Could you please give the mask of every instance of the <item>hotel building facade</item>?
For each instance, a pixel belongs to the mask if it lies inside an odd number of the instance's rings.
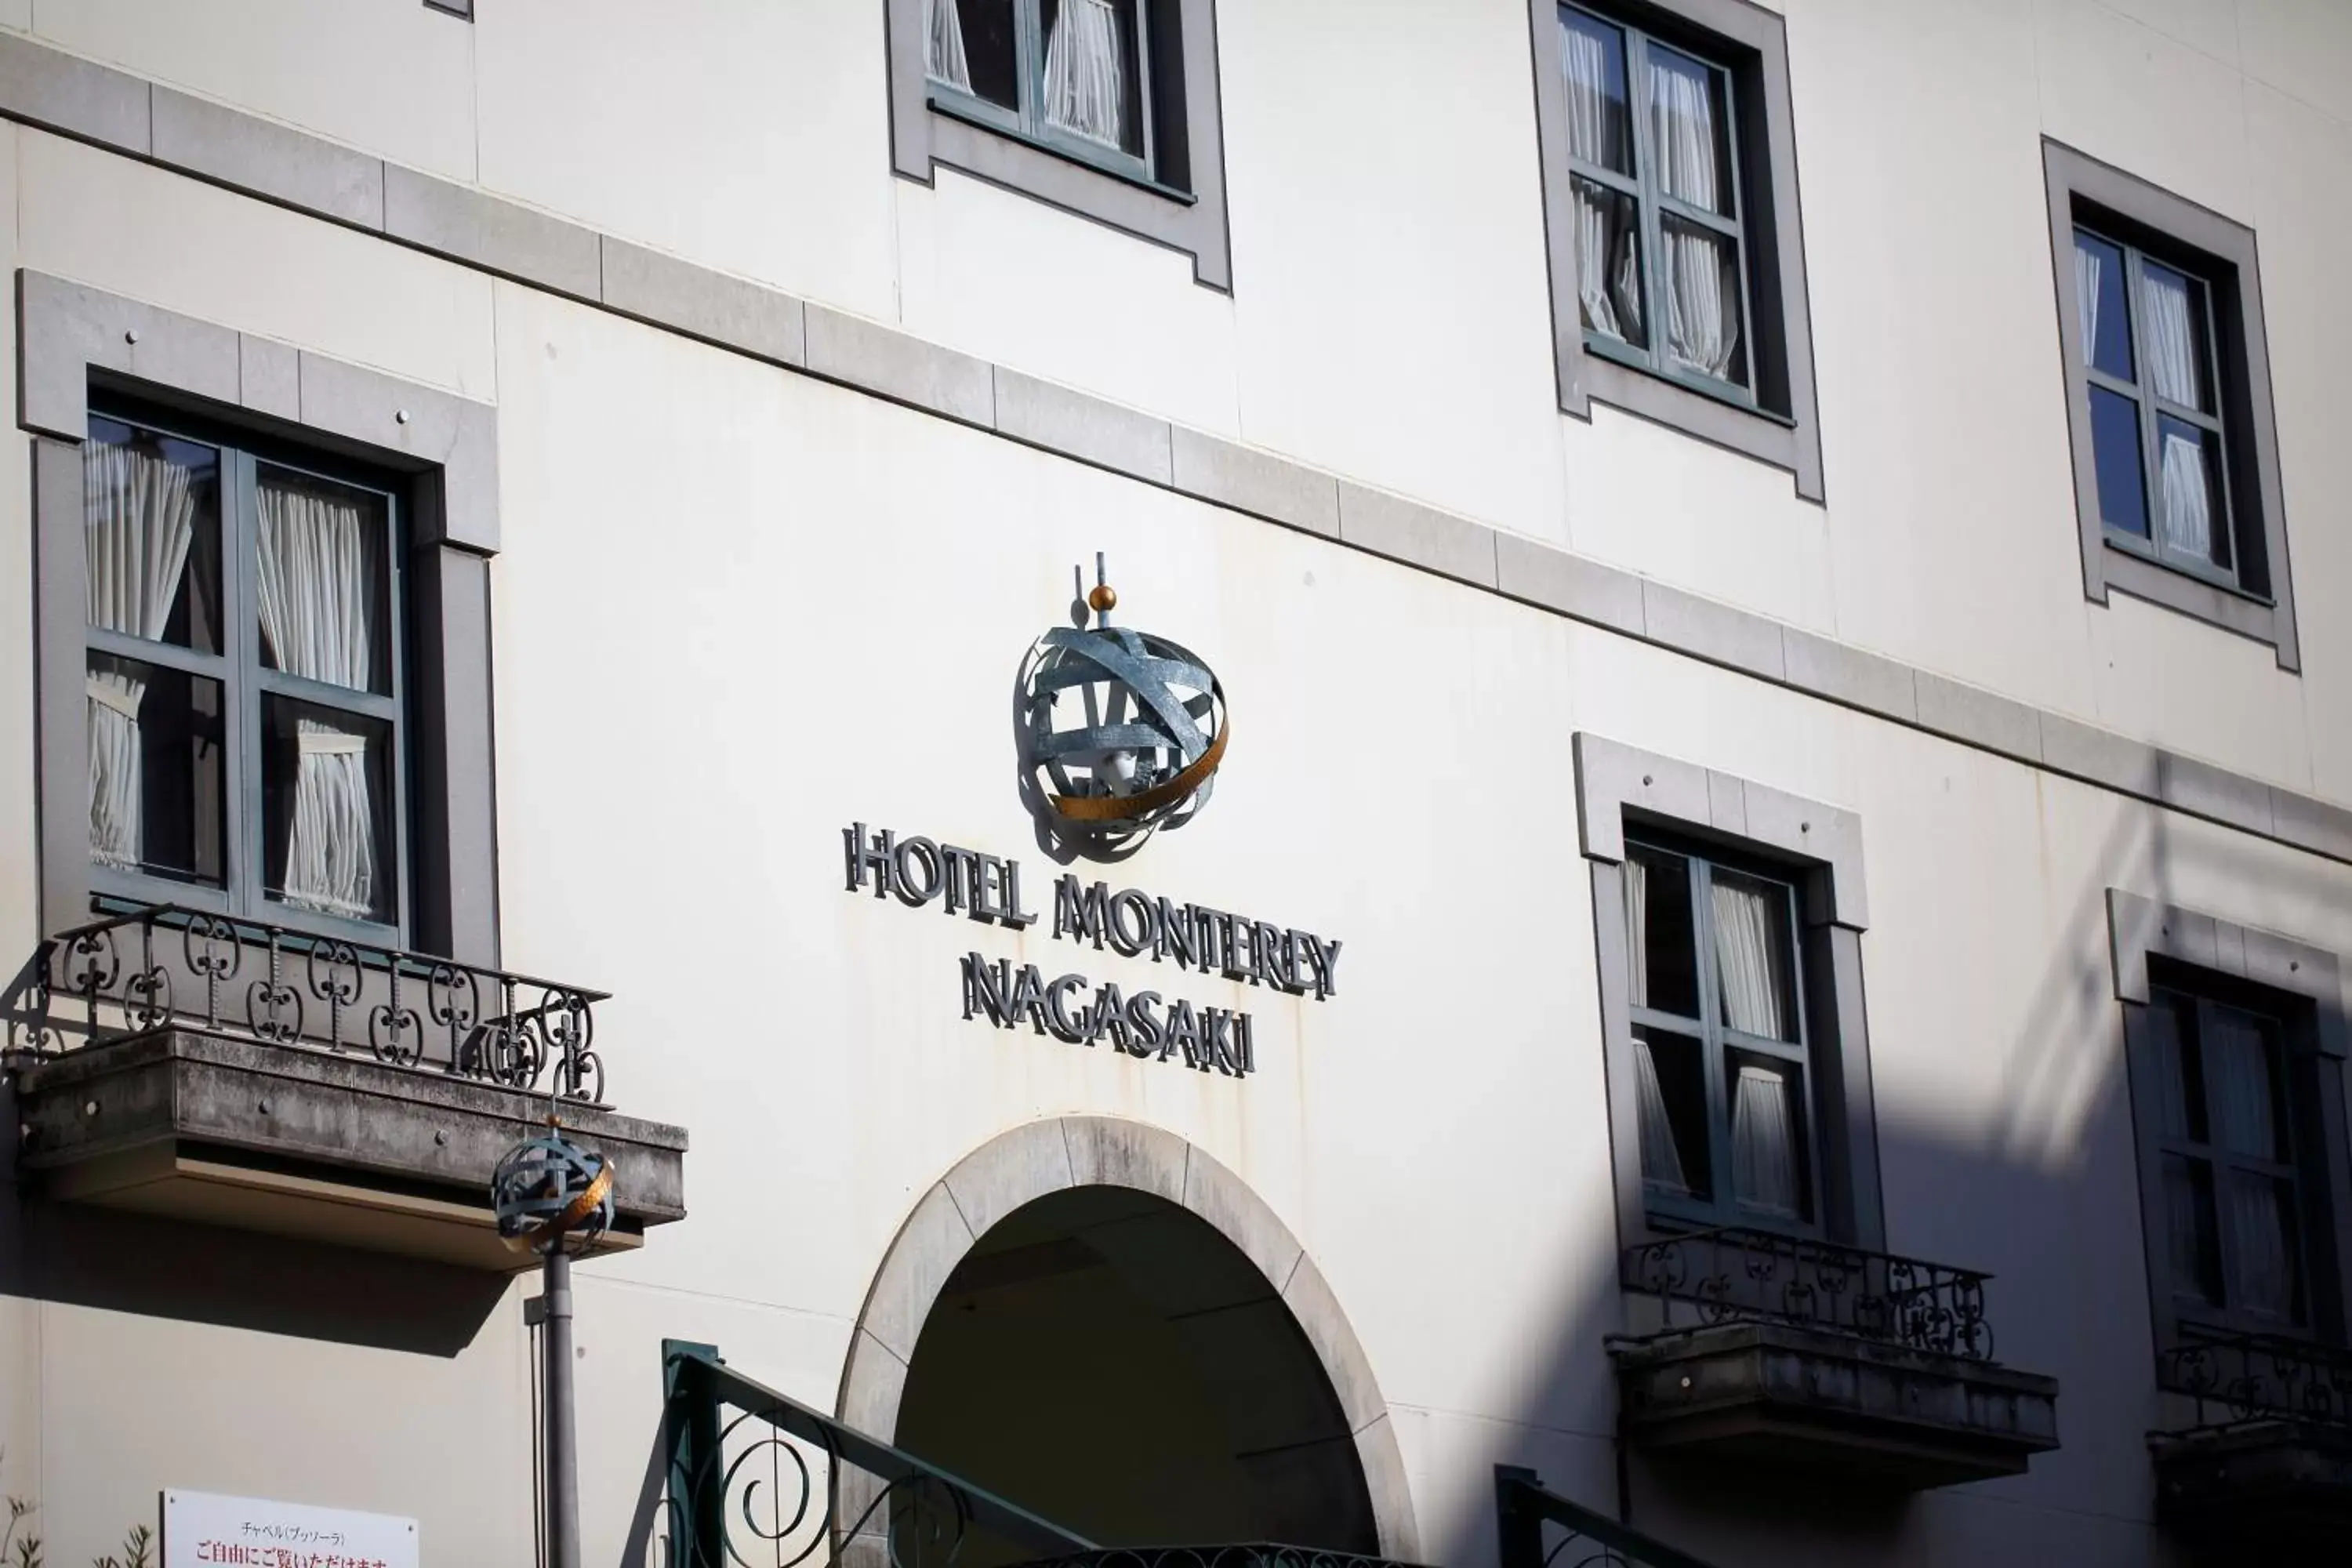
[[[0,443],[0,947],[9,968],[0,1280],[0,1481],[56,1563],[99,1557],[183,1490],[395,1516],[436,1564],[517,1564],[540,1551],[536,1276],[493,1232],[491,1166],[551,1113],[615,1173],[616,1217],[572,1278],[583,1560],[676,1564],[860,1553],[969,1563],[1269,1541],[1409,1564],[2318,1562],[2352,1524],[2351,643],[2341,366],[2352,354],[2352,8],[2308,0],[1488,0],[1339,6],[1298,0],[0,0],[0,228],[14,437]],[[1133,722],[1091,710],[1102,778],[1199,763],[1180,821],[1114,840],[1067,820],[1040,650],[1132,627]],[[773,1511],[800,1456],[814,1510],[788,1531]]]

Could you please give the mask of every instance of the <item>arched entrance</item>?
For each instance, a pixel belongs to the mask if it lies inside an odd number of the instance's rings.
[[[1031,1124],[998,1138],[962,1162],[920,1200],[883,1263],[854,1339],[839,1405],[842,1418],[1083,1535],[1113,1546],[1269,1540],[1412,1560],[1418,1543],[1393,1431],[1361,1351],[1318,1271],[1280,1220],[1232,1173],[1175,1136],[1134,1122],[1078,1117]]]

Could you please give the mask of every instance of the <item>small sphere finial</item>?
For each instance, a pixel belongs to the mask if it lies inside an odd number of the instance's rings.
[[[1106,613],[1115,608],[1118,602],[1118,596],[1114,589],[1106,583],[1099,583],[1087,594],[1087,602],[1090,607],[1098,613]]]

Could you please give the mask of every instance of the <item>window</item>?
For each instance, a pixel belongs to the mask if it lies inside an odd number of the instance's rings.
[[[1581,732],[1574,737],[1580,847],[1591,868],[1606,1088],[1621,1245],[1633,1247],[1668,1232],[1717,1226],[1771,1229],[1874,1250],[1885,1246],[1860,942],[1867,920],[1859,819],[1853,813]]]
[[[1590,5],[1536,0],[1538,106],[1547,196],[1561,407],[1581,416],[1595,398],[1790,469],[1809,500],[1822,493],[1782,23],[1738,0],[1595,0]]]
[[[2155,1123],[2150,1131],[2166,1242],[2160,1268],[2173,1304],[2183,1315],[2257,1331],[2297,1330],[2308,1322],[2298,1170],[2290,1105],[2284,1026],[2278,1018],[2184,989],[2156,985],[2146,1013],[2145,1068],[2151,1082]]]
[[[194,901],[259,918],[394,931],[400,926],[405,729],[402,716],[397,506],[391,491],[199,436],[176,423],[93,411],[84,446],[89,845],[94,889],[161,901]]]
[[[888,0],[894,160],[899,174],[928,183],[941,163],[1193,256],[1197,281],[1230,289],[1212,0]]]
[[[1614,26],[1576,7],[1562,7],[1561,26],[1581,323],[1587,345],[1746,403],[1754,401],[1746,355],[1747,271],[1741,258],[1739,181],[1732,151],[1732,85],[1727,71],[1637,31]]]
[[[933,101],[1080,158],[1147,180],[1152,176],[1150,35],[1139,19],[1148,15],[1150,0],[926,0],[926,73]]]
[[[26,268],[18,271],[17,422],[32,437],[41,921],[52,932],[83,924],[100,895],[190,905],[496,967],[499,960],[490,611],[490,565],[499,550],[497,410],[443,392]]]
[[[2347,1130],[2343,1063],[2351,1048],[2337,954],[2274,934],[2110,889],[2107,896],[2116,994],[2122,1004],[2150,1296],[2159,1349],[2179,1343],[2185,1331],[2309,1337],[2343,1343],[2352,1270],[2352,1130]]]
[[[2299,667],[2280,501],[2252,234],[2242,227],[2057,145],[2045,143],[2064,361],[2068,381],[2086,593],[2103,604],[2111,586],[2274,645],[2282,668]]]
[[[1787,881],[1731,868],[1698,855],[1628,839],[1622,870],[1639,1151],[1646,1201],[1652,1212],[1727,1224],[1809,1226],[1814,1218],[1804,1022],[1795,973],[1796,891]]]

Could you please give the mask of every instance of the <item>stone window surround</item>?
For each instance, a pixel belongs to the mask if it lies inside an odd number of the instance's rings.
[[[940,164],[1192,257],[1196,283],[1230,294],[1233,287],[1223,150],[1214,0],[1156,0],[1178,7],[1178,29],[1182,40],[1187,189],[1149,185],[1061,155],[1012,135],[931,108],[926,81],[922,0],[884,0],[893,168],[898,175],[929,186]]]
[[[409,568],[414,625],[438,632],[410,646],[417,722],[412,742],[412,889],[404,889],[404,930],[407,945],[490,966],[499,960],[491,700],[488,559],[499,549],[496,411],[488,405],[26,268],[18,272],[20,426],[33,436],[37,668],[40,905],[45,930],[62,930],[89,919],[88,820],[84,695],[83,445],[91,384],[343,455],[409,479]]]
[[[2345,1089],[2346,1060],[2352,1053],[2352,962],[2334,952],[2289,937],[2110,887],[2106,900],[2114,995],[2122,1005],[2152,1321],[2158,1348],[2177,1342],[2180,1320],[2167,1291],[2158,1288],[2157,1259],[2164,1256],[2163,1199],[2137,1131],[2155,1112],[2143,1100],[2150,1086],[2129,1068],[2141,1055],[2141,1029],[2150,997],[2149,958],[2153,956],[2254,985],[2307,1004],[2310,1037],[2302,1047],[2316,1078],[2315,1107],[2325,1147],[2305,1160],[2320,1206],[2306,1215],[2306,1233],[2326,1235],[2336,1267],[2312,1272],[2314,1331],[2340,1343],[2352,1329],[2352,1130]]]
[[[561,298],[1273,524],[1309,534],[1554,615],[2120,795],[2352,866],[2352,810],[1714,600],[1233,440],[1181,426],[526,207],[0,31],[0,116]]]
[[[1622,871],[1627,821],[1654,824],[1685,837],[1763,853],[1792,871],[1803,925],[1800,979],[1810,1030],[1809,1068],[1820,1158],[1821,1230],[1829,1241],[1883,1251],[1885,1230],[1860,946],[1867,921],[1860,817],[1856,814],[1580,731],[1572,737],[1580,853],[1591,862],[1611,1147],[1621,1249],[1661,1237],[1645,1204],[1638,1140]]]
[[[2113,588],[2273,647],[2279,668],[2299,673],[2299,649],[2255,233],[2247,227],[2046,137],[2042,143],[2062,362],[2064,374],[2085,598],[2104,606]],[[2073,233],[2079,200],[2219,262],[2230,277],[2211,290],[2223,361],[2216,374],[2235,471],[2227,478],[2241,517],[2249,504],[2257,509],[2271,600],[2205,582],[2108,542],[2099,509],[2074,270]]]
[[[918,1198],[883,1258],[853,1331],[836,1406],[840,1420],[887,1442],[893,1436],[916,1342],[937,1299],[962,1258],[996,1223],[1032,1200],[1079,1186],[1106,1185],[1150,1193],[1184,1208],[1217,1230],[1258,1268],[1312,1346],[1346,1416],[1372,1507],[1381,1555],[1399,1563],[1417,1561],[1421,1542],[1399,1440],[1366,1355],[1328,1284],[1289,1227],[1244,1180],[1211,1156],[1171,1131],[1124,1119],[1078,1116],[1032,1121],[1000,1134],[964,1158]]]
[[[1750,324],[1750,338],[1778,357],[1756,354],[1759,408],[1748,409],[1585,350],[1580,315],[1558,0],[1528,0],[1559,405],[1565,414],[1590,420],[1591,402],[1606,404],[1791,472],[1799,497],[1820,503],[1825,498],[1784,20],[1744,0],[1591,0],[1596,11],[1713,43],[1712,58],[1732,69],[1749,169],[1769,176],[1745,180],[1750,210],[1743,222],[1751,288],[1760,321]],[[1760,150],[1746,128],[1760,121],[1764,129]]]

